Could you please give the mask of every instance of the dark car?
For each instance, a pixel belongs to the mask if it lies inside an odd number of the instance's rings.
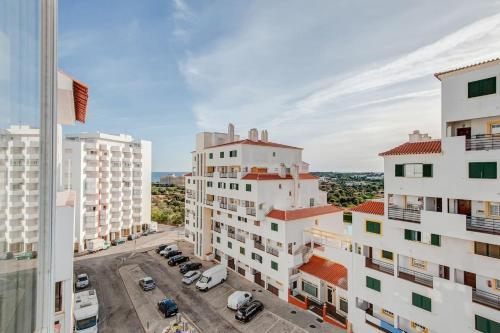
[[[250,302],[243,305],[239,308],[238,309],[235,315],[235,319],[236,319],[243,322],[248,322],[254,317],[261,311],[262,311],[264,307],[263,303],[257,300],[254,300]]]
[[[167,317],[175,315],[178,313],[178,309],[177,304],[171,299],[167,298],[158,302],[158,308],[160,312],[164,314],[165,317]]]
[[[168,245],[166,244],[161,244],[163,245],[159,245],[156,249],[156,253],[159,253],[165,249]]]
[[[179,251],[173,250],[175,251],[171,251],[165,254],[165,258],[169,259],[170,258],[174,257],[175,256],[181,255],[182,253],[183,252]]]
[[[171,257],[168,262],[168,265],[173,266],[175,266],[181,263],[185,262],[189,260],[189,257],[180,255],[176,255],[176,256]]]
[[[201,263],[193,262],[187,262],[183,264],[182,263],[179,267],[180,269],[180,273],[184,274],[188,272],[193,270],[197,270],[201,268],[202,266],[202,264]]]

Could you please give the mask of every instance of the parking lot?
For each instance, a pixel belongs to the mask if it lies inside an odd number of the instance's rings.
[[[279,299],[274,295],[229,270],[227,281],[206,292],[197,291],[194,285],[186,286],[181,281],[182,275],[177,267],[169,267],[166,259],[157,254],[154,250],[140,252],[133,252],[92,258],[75,262],[75,269],[77,273],[85,272],[89,274],[92,286],[97,290],[100,303],[100,332],[132,331],[131,328],[154,332],[154,328],[168,323],[161,316],[156,307],[156,302],[165,296],[173,298],[178,305],[180,312],[195,324],[203,332],[295,332],[346,332],[326,323],[319,322],[316,316]],[[244,290],[249,291],[264,304],[265,309],[248,323],[244,324],[237,321],[234,317],[234,311],[227,309],[227,297],[236,290]],[[151,277],[156,281],[157,287],[153,293],[141,291],[138,285],[138,277],[143,274]],[[184,255],[193,256],[191,244],[178,242]],[[203,271],[212,266],[212,262],[203,262]],[[116,279],[112,284],[110,279]]]

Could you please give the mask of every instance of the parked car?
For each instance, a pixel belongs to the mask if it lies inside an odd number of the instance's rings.
[[[29,251],[27,252],[23,252],[16,255],[15,254],[15,259],[18,260],[22,260],[33,259],[37,258],[37,252],[35,251]]]
[[[3,253],[0,253],[0,260],[7,260],[12,259],[14,258],[14,254],[11,252],[7,252]]]
[[[196,284],[197,289],[202,291],[206,291],[215,286],[225,281],[227,277],[227,268],[223,265],[219,264],[214,266],[202,273],[202,275]]]
[[[83,273],[78,275],[77,276],[77,277],[75,285],[76,289],[82,289],[88,287],[90,284],[90,282],[87,274]]]
[[[235,319],[236,319],[243,322],[248,322],[258,314],[258,313],[264,309],[263,303],[257,300],[254,300],[240,307],[237,311],[235,315]]]
[[[146,277],[139,280],[139,285],[142,289],[144,291],[148,291],[154,289],[156,286],[155,281],[150,277]]]
[[[166,317],[164,318],[175,315],[178,313],[178,309],[177,304],[171,299],[169,297],[158,302],[158,308],[161,313]]]
[[[111,245],[116,246],[122,244],[126,242],[126,239],[124,238],[117,238],[119,239],[114,239],[111,243]]]
[[[129,240],[134,240],[139,238],[140,236],[140,234],[136,233],[132,234],[131,234],[126,238]]]
[[[252,295],[250,292],[242,291],[234,291],[228,298],[227,303],[227,307],[230,309],[234,310],[238,310],[239,308],[252,300]]]
[[[169,252],[168,252],[163,256],[168,259],[175,256],[180,255],[183,253],[180,251],[174,250]]]
[[[182,282],[188,285],[199,279],[200,275],[201,277],[201,272],[199,271],[190,271],[183,275],[183,277]]]
[[[168,245],[166,244],[161,244],[163,245],[159,245],[156,249],[156,253],[159,253],[165,249]]]
[[[189,260],[189,257],[180,255],[176,255],[176,256],[171,257],[168,262],[168,265],[172,266],[176,266],[181,263],[185,262]]]
[[[180,273],[184,274],[190,271],[196,270],[201,268],[202,266],[202,264],[201,263],[193,262],[187,262],[183,264],[182,263],[179,267],[180,269]]]
[[[105,241],[103,246],[103,250],[105,250],[111,247],[111,243],[109,241]]]
[[[148,230],[144,230],[141,235],[142,236],[147,236],[152,233],[151,230],[147,229]]]
[[[163,250],[159,252],[161,256],[162,255],[164,256],[168,253],[174,251],[179,251],[178,246],[175,244],[170,244],[172,245],[167,245],[167,246],[163,248]]]

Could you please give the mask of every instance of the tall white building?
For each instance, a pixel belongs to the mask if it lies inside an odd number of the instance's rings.
[[[380,204],[384,210],[383,216],[368,207],[358,209],[353,218],[353,241],[357,245],[354,257],[352,298],[356,305],[348,315],[355,332],[464,332],[500,332],[500,182],[498,177],[500,158],[500,95],[498,89],[500,74],[500,59],[435,74],[442,87],[441,140],[435,140],[417,131],[410,134],[408,142],[383,153],[385,174],[385,202]]]
[[[268,141],[268,131],[262,131],[260,140],[256,129],[249,130],[248,139],[241,140],[234,132],[234,126],[230,123],[228,133],[198,133],[196,140],[196,149],[192,154],[192,173],[186,176],[186,211],[185,238],[194,244],[194,254],[203,259],[214,259],[226,265],[251,281],[256,283],[285,300],[289,300],[290,294],[299,294],[304,289],[312,292],[317,282],[316,296],[318,313],[323,311],[323,302],[329,300],[333,307],[343,308],[341,298],[332,294],[342,295],[347,302],[347,269],[339,264],[338,275],[327,274],[335,263],[327,260],[328,254],[321,252],[320,246],[313,251],[315,240],[325,239],[335,233],[346,235],[341,209],[327,204],[326,193],[319,190],[318,178],[309,173],[309,165],[302,161],[302,149]]]
[[[74,251],[83,251],[87,246],[87,241],[94,239],[101,238],[109,241],[143,231],[151,223],[151,142],[142,140],[135,140],[129,135],[112,135],[100,133],[83,133],[72,135],[66,135],[63,144],[63,183],[66,188],[70,188],[76,192],[76,211]]]

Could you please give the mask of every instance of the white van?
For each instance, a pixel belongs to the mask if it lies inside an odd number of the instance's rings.
[[[250,292],[242,291],[235,291],[235,292],[231,294],[228,298],[227,302],[227,306],[229,309],[236,310],[242,306],[243,305],[252,300],[252,295]]]
[[[227,277],[227,268],[223,265],[219,264],[207,270],[202,274],[200,278],[196,284],[197,289],[202,291],[206,291],[215,286],[225,281]]]
[[[98,333],[98,322],[99,320],[98,315],[99,311],[97,295],[94,289],[75,293],[75,299],[73,312],[74,320],[74,332],[79,333]]]
[[[178,251],[178,246],[176,244],[172,244],[167,246],[160,252],[160,255],[164,256],[168,253],[172,251]]]
[[[88,241],[87,244],[87,250],[91,253],[103,250],[104,246],[104,239],[98,238],[97,239],[93,239]]]

